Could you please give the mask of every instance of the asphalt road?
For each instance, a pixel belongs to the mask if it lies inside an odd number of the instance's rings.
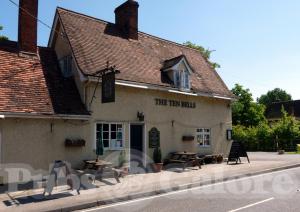
[[[259,212],[264,211],[278,211],[282,212],[291,211],[300,211],[300,187],[300,168],[296,168],[287,170],[260,175],[206,186],[174,192],[157,196],[109,205],[97,208],[90,209],[84,211],[115,212],[113,211],[130,212],[141,211],[145,212],[160,211],[166,212],[185,211],[233,212],[238,211],[250,212],[251,211]]]

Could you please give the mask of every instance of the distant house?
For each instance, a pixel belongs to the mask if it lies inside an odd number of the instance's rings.
[[[275,121],[280,119],[281,117],[282,119],[282,111],[281,113],[282,106],[288,114],[289,115],[294,117],[298,120],[300,120],[300,100],[296,100],[294,101],[280,102],[272,103],[266,110],[266,118],[270,121]]]

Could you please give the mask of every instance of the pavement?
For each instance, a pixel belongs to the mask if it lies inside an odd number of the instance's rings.
[[[300,168],[294,168],[270,173],[242,178],[238,180],[233,180],[205,186],[173,192],[161,195],[134,200],[85,210],[82,212],[126,212],[141,211],[146,212],[155,211],[172,212],[176,211],[227,212],[233,212],[242,211],[246,212],[269,211],[276,212],[289,211],[298,212],[300,207],[300,201],[299,203],[300,194],[299,190],[300,186]]]
[[[160,173],[149,173],[126,176],[119,184],[112,178],[107,178],[101,182],[97,181],[95,188],[83,190],[79,196],[76,191],[71,191],[65,186],[56,187],[51,197],[44,198],[42,195],[44,189],[27,190],[0,194],[0,210],[11,211],[68,211],[84,209],[99,206],[114,204],[134,199],[151,197],[155,195],[164,195],[170,192],[183,191],[187,189],[192,189],[226,181],[235,180],[239,178],[244,178],[297,167],[300,167],[300,155],[279,155],[276,153],[268,153],[259,152],[248,154],[251,161],[249,165],[246,159],[242,159],[243,164],[235,165],[227,165],[227,163],[206,165],[202,166],[202,169],[188,169],[183,172],[182,169],[176,169],[169,171],[164,171]]]

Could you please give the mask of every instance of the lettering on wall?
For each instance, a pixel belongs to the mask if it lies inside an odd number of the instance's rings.
[[[171,100],[165,99],[155,98],[155,104],[159,106],[168,106],[173,107],[190,108],[196,108],[196,103],[194,102],[185,101],[175,100]]]

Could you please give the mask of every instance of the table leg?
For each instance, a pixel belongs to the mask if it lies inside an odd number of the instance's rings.
[[[99,167],[97,172],[97,176],[99,176],[100,180],[101,182],[103,178],[103,175],[104,167]]]

